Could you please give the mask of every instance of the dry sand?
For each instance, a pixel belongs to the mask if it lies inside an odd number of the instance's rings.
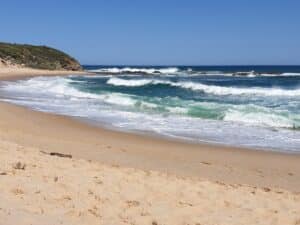
[[[87,74],[87,72],[79,71],[70,71],[60,70],[62,71],[47,70],[35,69],[17,66],[13,65],[11,66],[7,66],[2,63],[1,64],[1,59],[0,62],[0,79],[12,79],[28,77],[33,76],[41,76],[39,75],[46,76],[66,75],[71,74]]]
[[[300,194],[292,193],[286,190],[250,187],[245,185],[234,185],[189,178],[183,178],[154,171],[145,171],[137,169],[108,165],[77,159],[69,159],[46,155],[38,149],[23,147],[10,142],[0,141],[0,153],[1,157],[0,174],[0,225],[31,224],[41,225],[66,224],[103,224],[110,225],[123,224],[152,225],[156,224],[185,225],[189,224],[194,225],[199,224],[212,225],[221,224],[225,225],[244,224],[294,224],[300,224]],[[21,166],[17,170],[16,163],[20,162]]]
[[[191,144],[113,131],[91,126],[71,118],[43,113],[0,102],[0,175],[0,225],[23,224],[175,224],[300,224],[300,155],[294,155],[208,145]],[[41,153],[40,151],[65,153],[73,155],[73,159],[61,158]],[[14,169],[16,162],[21,162],[20,167],[26,164],[24,169]],[[5,76],[15,77],[21,75],[16,71]]]

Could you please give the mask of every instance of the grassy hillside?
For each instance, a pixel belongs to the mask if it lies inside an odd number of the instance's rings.
[[[12,64],[22,65],[28,67],[40,69],[57,70],[73,70],[73,71],[82,69],[78,61],[73,58],[65,53],[56,49],[45,46],[38,46],[18,44],[14,44],[4,43],[0,42],[0,59],[1,59]]]

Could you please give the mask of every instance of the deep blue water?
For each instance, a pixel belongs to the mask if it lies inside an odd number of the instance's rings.
[[[146,66],[124,65],[114,65],[116,66],[108,65],[83,65],[84,69],[91,70],[105,68],[143,68],[150,69],[155,68],[159,69],[164,68],[175,68],[175,67],[182,71],[188,71],[186,70],[191,69],[194,71],[221,71],[227,73],[238,72],[242,72],[255,71],[259,73],[273,73],[277,74],[282,73],[300,73],[300,66],[298,65],[288,65],[290,66],[282,65],[251,65],[229,66],[178,66],[174,65],[166,66]]]

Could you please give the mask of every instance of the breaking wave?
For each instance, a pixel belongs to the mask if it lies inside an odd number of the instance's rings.
[[[121,68],[114,67],[112,68],[104,68],[92,70],[88,70],[91,72],[106,74],[121,74],[125,73],[134,74],[174,74],[178,72],[179,70],[179,69],[175,67],[163,68],[158,69],[156,68],[133,68],[129,67]]]
[[[228,87],[212,85],[208,85],[200,83],[183,81],[179,82],[172,82],[167,80],[151,79],[131,79],[129,80],[120,78],[112,77],[107,82],[107,84],[118,86],[138,87],[148,85],[154,85],[161,84],[168,85],[181,88],[190,89],[196,91],[202,91],[206,93],[217,95],[253,95],[276,96],[300,96],[300,89],[290,90],[281,89],[277,88],[246,88]]]
[[[251,125],[258,126],[263,126],[277,128],[287,128],[296,129],[300,128],[300,116],[293,114],[289,114],[281,112],[277,110],[271,110],[265,107],[261,107],[253,105],[243,105],[241,106],[237,106],[231,107],[227,110],[223,119],[225,121],[238,122]]]

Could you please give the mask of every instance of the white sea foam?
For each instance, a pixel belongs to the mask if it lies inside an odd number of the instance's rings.
[[[187,114],[188,112],[188,108],[178,107],[169,107],[167,108],[171,113],[178,114]]]
[[[110,93],[109,94],[105,94],[99,95],[99,98],[103,101],[110,104],[125,106],[134,106],[136,103],[137,102],[128,96],[122,94]]]
[[[121,86],[136,87],[143,86],[151,84],[167,84],[172,85],[172,82],[166,80],[150,79],[135,79],[137,80],[131,79],[124,79],[113,77],[108,80],[107,83],[108,84],[116,86]]]
[[[300,96],[300,89],[291,90],[287,90],[276,88],[248,88],[226,87],[220,86],[201,84],[202,83],[186,82],[179,82],[177,83],[173,83],[170,85],[188,89],[195,90],[203,91],[203,92],[216,95],[255,95],[276,96]]]
[[[6,82],[6,85],[2,88],[5,90],[19,92],[33,93],[44,94],[51,94],[67,96],[71,97],[84,98],[98,98],[99,96],[95,94],[80,91],[70,86],[69,83],[74,82],[67,78],[57,77],[48,78],[46,77],[36,77],[27,80],[23,80],[16,82]]]
[[[223,117],[224,122],[225,121],[238,122],[247,124],[251,125],[260,126],[279,128],[293,128],[297,125],[292,120],[284,116],[280,115],[270,112],[256,111],[258,112],[249,112],[236,109],[237,110],[231,109],[226,112],[224,119]]]
[[[127,86],[131,87],[136,86],[142,86],[152,83],[152,80],[145,79],[129,80],[113,77],[114,78],[110,78],[107,82],[107,84],[113,85],[116,86]]]
[[[285,76],[300,76],[300,73],[283,73],[280,75]]]

